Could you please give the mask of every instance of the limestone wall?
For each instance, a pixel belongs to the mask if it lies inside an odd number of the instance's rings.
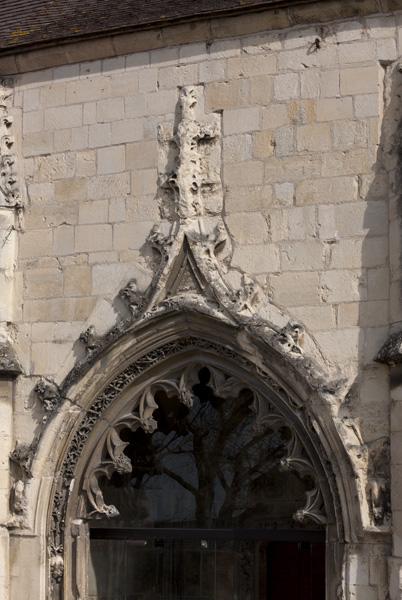
[[[402,14],[391,14],[236,37],[217,41],[192,43],[28,73],[14,78],[13,115],[22,125],[18,171],[25,207],[18,226],[18,262],[15,271],[17,349],[24,373],[18,380],[14,408],[14,440],[31,442],[43,415],[33,389],[41,375],[60,383],[81,352],[77,337],[92,323],[99,335],[113,325],[119,314],[114,301],[119,290],[133,277],[147,285],[155,268],[155,255],[146,240],[155,223],[169,221],[170,215],[162,183],[171,159],[163,143],[163,132],[173,132],[178,116],[179,88],[184,85],[203,85],[205,113],[216,112],[222,118],[221,174],[223,201],[206,209],[212,215],[221,211],[230,236],[230,248],[225,259],[229,278],[239,287],[242,273],[256,278],[266,296],[292,318],[303,323],[318,344],[325,362],[338,368],[348,382],[349,393],[335,416],[354,423],[368,452],[388,444],[390,402],[387,367],[374,362],[377,352],[401,318],[399,241],[400,224],[398,163],[401,73],[397,61],[402,51]],[[385,563],[377,559],[387,541],[388,525],[377,531],[373,524],[373,544],[350,549],[363,557],[358,569],[352,559],[347,569],[349,599],[379,600],[385,598],[387,586]],[[395,463],[402,461],[401,425],[394,425]],[[395,499],[395,510],[401,509],[399,487]],[[12,598],[21,597],[17,582]],[[394,556],[402,556],[398,545]]]

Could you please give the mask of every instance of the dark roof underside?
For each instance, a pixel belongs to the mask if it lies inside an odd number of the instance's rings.
[[[111,33],[121,32],[179,21],[255,9],[300,3],[307,0],[0,0],[0,51],[21,49],[35,45],[40,45]]]

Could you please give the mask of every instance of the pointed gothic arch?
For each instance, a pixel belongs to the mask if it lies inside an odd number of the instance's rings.
[[[128,466],[123,444],[109,433],[116,431],[113,424],[124,423],[126,427],[152,429],[153,407],[140,405],[144,390],[161,380],[173,379],[193,364],[203,365],[235,378],[272,406],[274,411],[295,434],[304,456],[293,456],[290,447],[286,459],[297,461],[302,459],[303,469],[308,464],[322,498],[327,544],[328,598],[332,597],[341,582],[344,544],[358,539],[360,526],[358,504],[352,469],[323,397],[323,392],[308,381],[274,348],[262,345],[245,331],[240,334],[237,329],[210,316],[191,311],[175,311],[154,316],[147,322],[128,331],[102,355],[71,389],[65,404],[72,401],[80,407],[79,417],[71,420],[70,430],[65,432],[62,451],[56,466],[47,525],[51,598],[80,598],[78,565],[83,565],[88,548],[88,524],[98,509],[107,510],[97,478],[99,474],[109,475]],[[301,510],[308,512],[308,501],[313,502],[318,498],[310,494]],[[128,413],[131,421],[127,423]]]

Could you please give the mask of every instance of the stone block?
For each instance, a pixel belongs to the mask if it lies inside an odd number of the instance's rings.
[[[75,236],[75,251],[80,252],[96,251],[100,250],[102,251],[112,249],[112,226],[107,224],[96,224],[92,225],[80,225],[76,227]]]
[[[51,107],[62,106],[65,104],[66,98],[66,86],[64,82],[57,82],[46,86],[42,86],[39,90],[34,90],[40,93],[40,105],[45,108]]]
[[[127,196],[130,192],[130,178],[129,173],[122,173],[120,174],[114,174],[95,177],[90,179],[88,185],[88,199],[100,199]]]
[[[68,81],[66,84],[66,103],[71,104],[82,103],[92,101],[99,101],[99,99],[111,97],[111,81],[109,78],[93,76],[91,77],[73,81]]]
[[[89,125],[89,147],[93,148],[105,146],[109,146],[112,142],[111,131],[111,123],[97,123],[99,124]]]
[[[247,106],[249,94],[249,81],[241,79],[221,82],[213,82],[206,85],[205,90],[205,102],[207,111],[212,111],[232,109]]]
[[[54,185],[55,197],[57,201],[63,203],[65,202],[70,203],[70,202],[86,200],[87,196],[87,179],[83,177],[75,177],[77,178],[62,179],[55,181]]]
[[[32,156],[36,156],[44,154],[50,154],[53,149],[53,132],[47,131],[43,131],[41,132],[31,133],[23,135],[23,153],[25,157]]]
[[[268,229],[267,222],[261,213],[257,212],[245,212],[226,216],[226,224],[229,230],[232,240],[241,245],[256,244],[260,244],[268,241]]]
[[[241,49],[240,48],[240,40],[236,39],[225,39],[219,40],[219,39],[212,42],[210,46],[210,56],[216,59],[225,59],[240,56]]]
[[[291,314],[295,320],[304,324],[310,331],[320,331],[335,328],[336,324],[335,319],[335,312],[332,306],[299,306],[291,309]]]
[[[321,71],[320,76],[320,89],[321,97],[325,98],[336,97],[340,97],[340,74],[338,69],[333,69],[329,70]]]
[[[367,276],[368,285],[368,289],[367,296],[368,300],[384,300],[389,298],[389,268],[378,268],[368,269]]]
[[[359,355],[359,349],[360,329],[357,327],[353,328],[325,331],[318,331],[315,335],[317,342],[323,353],[328,359],[340,364],[350,363],[350,361],[357,360]]]
[[[68,297],[89,296],[91,293],[92,278],[91,277],[91,268],[86,265],[79,265],[75,266],[68,266],[63,269],[64,281],[64,295]]]
[[[137,94],[124,97],[125,107],[125,115],[126,119],[132,119],[140,117],[147,115],[146,100],[146,94]]]
[[[279,157],[287,156],[291,154],[295,151],[295,131],[294,127],[287,126],[285,127],[281,127],[275,130],[274,135],[275,154]]]
[[[250,134],[238,134],[240,135],[225,136],[222,141],[223,145],[222,154],[224,163],[239,162],[250,160],[252,158],[253,136]]]
[[[213,81],[219,81],[225,79],[225,69],[226,65],[225,60],[211,60],[210,60],[200,64],[199,67],[199,81],[207,83]]]
[[[336,25],[336,38],[338,42],[348,42],[356,40],[361,40],[364,35],[363,26],[361,22],[357,20],[347,20]]]
[[[77,152],[76,157],[76,175],[79,177],[88,177],[92,176],[96,174],[96,152],[91,150],[86,151]]]
[[[108,222],[108,200],[100,200],[98,201],[80,203],[79,208],[79,224],[104,223]]]
[[[277,247],[273,244],[267,244],[263,245],[241,246],[235,248],[232,260],[232,267],[237,268],[245,272],[245,273],[253,275],[276,272],[280,270],[279,252]]]
[[[205,61],[209,59],[209,53],[207,53],[207,48],[205,42],[195,42],[197,43],[186,44],[179,47],[179,62],[182,64],[197,62],[201,62]]]
[[[326,98],[317,100],[317,121],[332,121],[346,119],[353,119],[353,107],[352,98],[348,97],[346,98]]]
[[[124,250],[129,249],[138,250],[144,246],[154,224],[152,221],[143,221],[139,222],[115,224],[113,227],[113,248],[116,250]]]
[[[125,166],[125,148],[124,144],[119,146],[105,147],[97,150],[97,171],[99,175],[124,172]]]
[[[158,87],[158,69],[154,68],[149,68],[145,70],[140,70],[138,73],[138,87],[139,91],[144,93],[157,91]]]
[[[32,373],[39,375],[51,375],[57,373],[66,358],[67,354],[71,349],[71,343],[32,343],[31,355]]]
[[[245,78],[262,75],[263,74],[273,74],[277,72],[277,57],[272,53],[269,54],[253,55],[231,58],[228,59],[227,66],[227,75],[228,79],[243,77]]]
[[[359,308],[359,325],[362,327],[376,327],[388,325],[389,321],[389,308],[387,300],[379,300],[377,301],[371,301],[361,302]],[[371,386],[373,386],[373,381]]]
[[[297,241],[290,243],[283,243],[281,246],[281,263],[283,271],[308,271],[321,270],[324,266],[324,245],[320,242],[315,240],[313,241]]]
[[[273,82],[271,76],[262,75],[257,77],[253,77],[248,80],[250,91],[249,97],[251,106],[257,104],[261,106],[266,106],[271,103],[273,94]]]
[[[126,203],[124,199],[111,199],[109,202],[109,206],[108,221],[112,223],[115,222],[120,222],[125,221],[126,217]]]
[[[155,168],[157,166],[158,156],[158,149],[156,141],[152,140],[153,141],[146,141],[128,144],[126,147],[126,168],[130,170],[139,169]]]
[[[322,301],[327,303],[356,302],[366,300],[367,283],[360,270],[334,270],[321,273],[321,295]]]
[[[225,193],[225,204],[226,212],[229,213],[259,210],[272,206],[273,202],[272,186],[251,186],[239,187],[234,186],[227,189]]]
[[[225,135],[229,135],[258,130],[260,126],[260,112],[258,108],[254,107],[252,108],[242,108],[224,111],[223,118],[223,126]]]
[[[254,133],[252,137],[253,141],[252,152],[254,158],[261,159],[269,158],[273,155],[275,143],[274,142],[274,136],[272,131],[267,130],[263,131],[259,131]],[[241,137],[239,136],[232,136],[235,137]]]
[[[367,94],[363,95],[358,95],[354,97],[354,102],[355,114],[357,118],[361,119],[371,117],[376,117],[380,115],[380,98],[378,94]]]
[[[320,85],[321,81],[320,74],[319,70],[312,70],[310,69],[300,74],[301,94],[301,98],[318,98],[320,95]]]
[[[290,182],[279,183],[274,185],[275,193],[275,197],[278,204],[284,206],[289,206],[293,205],[295,193],[294,188],[294,184]]]
[[[262,129],[275,129],[290,124],[290,119],[287,108],[285,104],[271,104],[267,107],[262,109],[261,113],[262,115]]]
[[[316,124],[312,124],[301,126],[297,128],[297,149],[300,151],[328,151],[331,147],[332,143],[330,125],[327,123]]]
[[[306,271],[308,272],[291,272],[275,274],[271,275],[269,281],[269,286],[272,296],[272,298],[275,303],[285,307],[316,305],[320,304],[319,283],[319,277],[317,272]]]
[[[58,297],[62,296],[63,284],[63,275],[60,268],[42,268],[36,269],[32,268],[24,272],[24,287],[26,295],[30,298],[43,298]]]
[[[94,124],[95,124],[97,119],[96,114],[96,102],[88,102],[83,105],[83,123],[87,125]]]
[[[340,203],[349,202],[356,200],[358,189],[357,177],[334,177],[332,178],[310,179],[302,181],[296,185],[296,204],[300,205],[305,204]]]
[[[364,67],[345,69],[341,70],[340,75],[340,89],[342,95],[369,94],[372,93],[379,93],[379,87],[380,83],[379,78],[380,74],[378,66],[368,66]]]
[[[46,109],[44,115],[44,128],[47,130],[52,130],[63,129],[81,126],[83,121],[83,112],[82,105],[75,105],[71,106],[63,106]]]
[[[147,169],[136,170],[132,173],[131,182],[132,193],[134,197],[143,198],[148,195],[152,195],[156,194],[157,190],[157,183],[158,177],[156,169],[151,168]],[[146,201],[148,202],[148,198]]]
[[[159,69],[155,88],[148,91],[155,91],[159,85],[159,89],[170,89],[192,84],[198,82],[198,64],[193,64],[189,65],[185,65],[165,67]],[[139,90],[145,91],[142,86]]]
[[[41,104],[40,100],[40,96],[41,90],[33,88],[35,89],[28,89],[23,92],[23,111],[29,111],[38,110]]]
[[[254,160],[255,161],[248,161],[237,163],[230,163],[224,166],[224,179],[225,185],[232,186],[237,186],[260,185],[263,183],[264,173],[264,167],[262,162]]]
[[[42,229],[41,230],[27,231],[21,234],[19,240],[19,258],[28,258],[51,255],[52,251],[53,234],[51,229]]]
[[[287,210],[286,212],[288,224],[288,236],[289,240],[304,240],[308,238],[317,238],[316,208],[311,206],[306,207],[297,207]]]
[[[290,121],[294,124],[299,124],[299,125],[311,123],[316,120],[316,104],[315,100],[309,99],[304,99],[300,100],[295,100],[289,101],[288,105],[288,109]]]
[[[124,103],[123,98],[108,98],[105,100],[100,100],[96,105],[96,120],[100,123],[108,123],[111,121],[117,121],[124,118]]]
[[[137,119],[126,119],[118,121],[112,123],[111,136],[111,144],[117,144],[137,141],[142,139],[144,135],[144,123],[142,119]]]
[[[338,121],[334,122],[332,127],[333,141],[334,148],[337,150],[347,150],[357,146],[363,147],[367,147],[368,141],[368,136],[367,125],[365,121],[360,121],[347,120],[343,121]]]
[[[377,40],[376,45],[376,49],[377,59],[380,61],[392,61],[396,59],[398,55],[396,40],[392,39],[380,39],[382,40]]]
[[[370,236],[386,235],[388,232],[388,208],[386,202],[375,201],[365,202],[360,201],[341,205],[336,208],[335,217],[336,227],[340,236],[349,236],[353,235]]]
[[[340,44],[339,49],[339,59],[341,64],[355,63],[374,62],[376,59],[376,43],[372,40],[360,40],[345,44]]]
[[[55,228],[54,232],[53,247],[53,251],[56,256],[68,255],[74,253],[74,227],[67,225],[60,225],[59,227]]]
[[[178,94],[177,90],[162,90],[160,91],[154,92],[146,95],[146,108],[147,114],[152,115],[156,115],[173,114],[178,100]]]
[[[39,132],[43,130],[44,116],[44,112],[41,110],[35,111],[25,112],[23,116],[23,132],[26,133]]]
[[[285,74],[277,75],[274,79],[274,95],[275,99],[280,101],[289,99],[296,98],[300,95],[300,88],[299,75],[296,73],[289,73]]]

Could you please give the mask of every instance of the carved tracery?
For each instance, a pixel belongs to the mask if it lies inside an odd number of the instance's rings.
[[[297,507],[291,517],[299,523],[326,524],[326,519],[321,492],[317,483],[314,468],[304,450],[296,433],[279,413],[256,393],[251,391],[236,377],[228,376],[214,367],[203,368],[199,365],[190,365],[170,379],[160,379],[147,386],[135,401],[133,410],[116,420],[105,433],[100,461],[90,466],[83,486],[87,502],[86,518],[114,518],[119,516],[119,507],[105,501],[103,487],[106,480],[110,481],[115,474],[122,476],[136,476],[135,468],[125,452],[130,443],[122,439],[121,434],[128,431],[134,432],[140,428],[150,438],[160,427],[165,433],[170,429],[177,436],[166,443],[174,446],[171,451],[182,455],[191,452],[190,447],[197,446],[195,462],[197,466],[200,490],[189,480],[165,465],[163,453],[150,448],[146,468],[149,476],[166,474],[194,495],[196,501],[203,505],[210,492],[202,485],[203,462],[211,448],[215,464],[209,463],[204,467],[210,471],[210,487],[216,475],[227,496],[221,507],[222,512],[255,481],[261,481],[272,472],[283,473],[295,472],[305,487],[305,503]],[[163,407],[157,397],[162,393],[170,407],[168,416],[162,416]],[[183,407],[177,421],[173,418],[175,401]],[[246,443],[241,441],[246,429],[249,436]],[[225,467],[216,467],[220,460]],[[203,438],[209,446],[203,447]],[[251,437],[248,427],[254,432]],[[204,388],[204,397],[200,392]]]

